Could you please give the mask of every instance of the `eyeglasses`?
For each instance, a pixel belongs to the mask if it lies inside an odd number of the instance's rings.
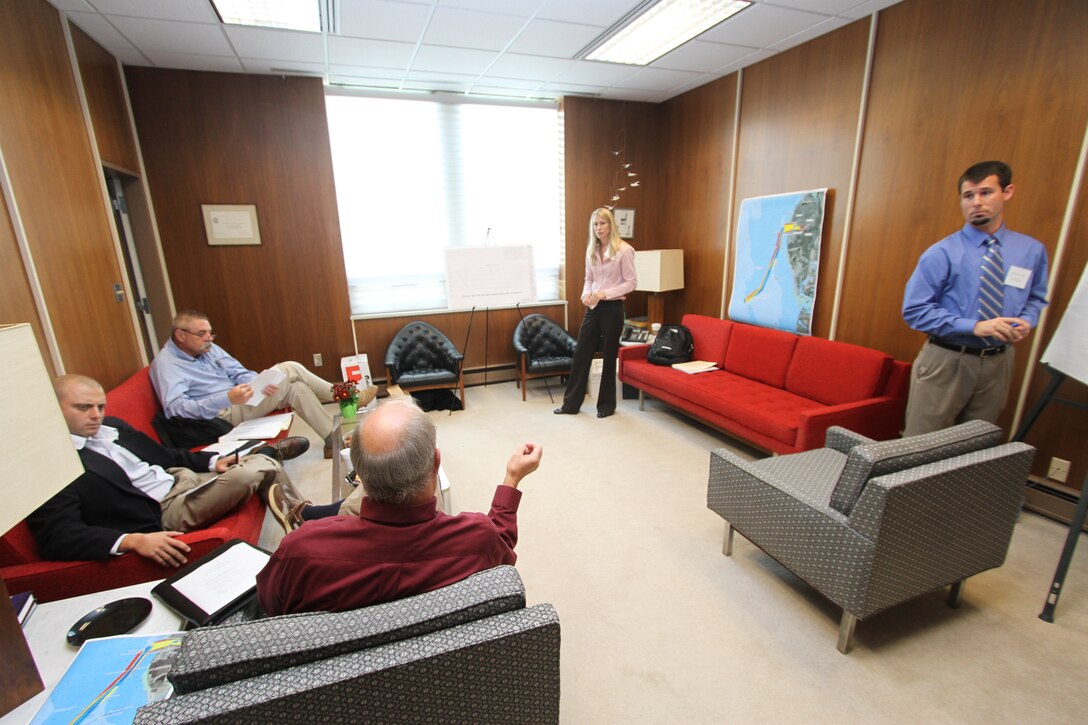
[[[214,339],[216,336],[213,330],[193,331],[182,328],[176,328],[181,331],[194,336],[204,339]]]

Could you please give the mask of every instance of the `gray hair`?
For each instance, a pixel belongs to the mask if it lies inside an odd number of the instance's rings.
[[[352,463],[368,497],[378,503],[397,504],[407,503],[424,491],[430,482],[434,467],[436,444],[436,429],[433,423],[411,399],[394,398],[380,404],[378,411],[391,406],[402,407],[411,412],[399,432],[399,439],[395,445],[387,450],[376,453],[364,450],[362,441],[366,418],[371,418],[372,414],[361,420],[352,438],[350,455]]]

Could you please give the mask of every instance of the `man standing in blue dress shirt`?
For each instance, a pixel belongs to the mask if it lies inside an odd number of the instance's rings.
[[[911,328],[930,335],[913,365],[904,436],[917,435],[975,419],[995,422],[1005,404],[1014,368],[1013,344],[1026,338],[1037,323],[1046,303],[1048,262],[1045,248],[1039,241],[1004,227],[1004,207],[1014,194],[1011,168],[1001,161],[987,161],[970,166],[959,179],[960,207],[966,222],[963,228],[924,251],[905,289],[902,316]]]

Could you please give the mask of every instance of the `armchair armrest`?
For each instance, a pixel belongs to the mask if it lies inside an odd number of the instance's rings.
[[[515,567],[501,566],[474,575],[452,585],[404,599],[345,612],[327,612],[287,615],[201,628],[188,634],[172,668],[169,678],[178,693],[186,693],[417,636],[525,607],[524,587]]]
[[[826,439],[827,430],[833,426],[839,426],[852,431],[864,431],[876,440],[886,440],[898,437],[902,424],[906,400],[885,396],[881,396],[804,412],[800,416],[798,431],[797,450],[807,450],[822,447]]]
[[[857,445],[874,442],[871,438],[839,426],[833,426],[827,429],[825,441],[825,447],[833,449],[845,454],[849,453],[851,449]]]

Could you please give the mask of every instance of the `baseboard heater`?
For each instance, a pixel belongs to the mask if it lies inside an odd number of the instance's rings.
[[[1079,498],[1080,492],[1076,490],[1037,476],[1029,476],[1025,493],[1024,508],[1036,512],[1062,522],[1068,525],[1071,521]],[[1081,529],[1088,532],[1088,521]]]

